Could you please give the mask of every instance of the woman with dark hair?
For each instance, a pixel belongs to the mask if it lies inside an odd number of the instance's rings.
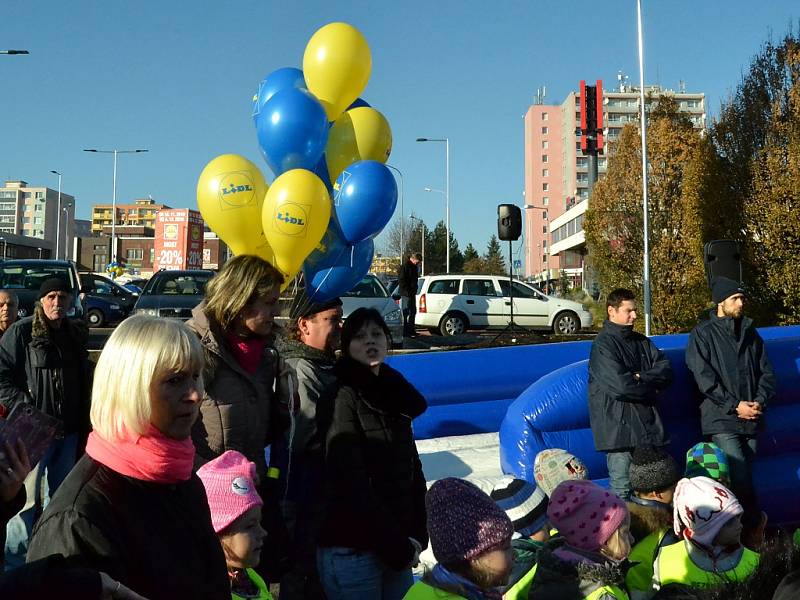
[[[334,403],[325,445],[326,516],[319,535],[318,568],[328,599],[400,600],[413,584],[411,568],[418,562],[419,551],[427,545],[425,500],[426,486],[412,431],[412,420],[427,408],[425,399],[401,374],[384,363],[390,344],[390,333],[379,312],[373,309],[359,308],[346,319],[341,335],[342,356],[335,368],[341,386]]]

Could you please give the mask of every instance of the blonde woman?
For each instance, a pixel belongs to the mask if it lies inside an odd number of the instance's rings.
[[[94,431],[89,436],[86,451],[52,499],[35,527],[28,554],[29,561],[55,554],[63,555],[69,565],[99,569],[150,600],[180,598],[224,598],[230,594],[225,561],[211,522],[203,485],[193,472],[195,452],[190,433],[198,414],[203,391],[202,377],[203,351],[196,337],[181,322],[138,315],[124,321],[110,337],[97,363],[90,416]]]
[[[205,300],[193,310],[193,317],[187,324],[198,336],[204,349],[205,363],[203,374],[205,390],[192,436],[197,450],[196,467],[230,450],[237,451],[256,464],[259,492],[266,502],[262,524],[270,535],[270,543],[266,545],[259,572],[274,581],[286,566],[276,566],[284,557],[270,554],[283,548],[287,533],[280,516],[275,480],[268,476],[264,448],[278,439],[287,427],[288,416],[273,391],[277,367],[277,354],[272,345],[274,322],[283,276],[270,264],[256,256],[240,255],[231,259],[207,285]]]

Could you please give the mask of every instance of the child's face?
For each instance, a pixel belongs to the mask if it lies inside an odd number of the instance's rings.
[[[717,546],[723,547],[740,545],[740,538],[742,530],[741,517],[737,515],[726,522],[718,533],[714,541],[714,545]]]
[[[253,507],[239,517],[228,529],[225,535],[220,536],[227,562],[228,568],[252,568],[258,565],[264,538],[266,533],[260,524],[261,518],[261,507]]]
[[[478,569],[485,574],[493,587],[501,586],[507,584],[509,576],[512,570],[514,555],[510,539],[501,547],[486,553],[477,558],[473,567]]]

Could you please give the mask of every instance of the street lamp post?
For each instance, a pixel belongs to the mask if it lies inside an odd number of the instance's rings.
[[[44,250],[40,247],[37,247],[38,253],[38,258],[41,259],[42,257],[42,250]]]
[[[116,191],[117,169],[117,155],[123,153],[142,153],[150,151],[146,149],[124,150],[115,149],[111,150],[84,149],[84,152],[112,154],[114,155],[113,167],[113,180],[112,203],[112,255],[111,262],[116,261],[116,249],[117,249],[115,228],[116,224]]]
[[[446,272],[450,274],[450,206],[449,202],[450,180],[450,163],[449,138],[417,138],[416,142],[444,142],[446,146],[446,184],[445,188],[446,212]]]
[[[0,50],[0,55],[28,55],[30,51],[24,50],[20,50],[10,49],[8,50]]]
[[[61,191],[62,175],[59,171],[52,170],[49,172],[58,176],[58,184],[57,217],[57,231],[55,249],[55,259],[58,260],[59,246],[60,232],[61,210]]]
[[[417,217],[412,214],[409,219],[419,222],[422,228],[421,237],[421,249],[422,261],[421,276],[424,276],[425,272],[425,241],[426,227],[424,221]]]
[[[531,204],[526,204],[522,207],[526,210],[536,209],[544,211],[543,220],[548,223],[547,228],[547,236],[544,241],[546,246],[543,245],[544,252],[546,260],[546,271],[545,294],[549,296],[551,275],[550,268],[550,264],[551,248],[548,242],[550,238],[548,212],[547,214],[548,208],[544,206],[538,206]]]
[[[399,168],[389,164],[386,164],[387,167],[393,170],[398,174],[400,183],[399,195],[400,197],[400,208],[401,212],[400,219],[400,259],[402,265],[403,263],[405,250],[404,227],[404,205],[403,182],[403,175]]]
[[[643,211],[643,235],[644,239],[643,260],[643,287],[645,322],[645,335],[650,337],[651,313],[651,299],[649,253],[649,216],[648,193],[647,155],[646,114],[644,84],[644,54],[641,0],[637,0],[638,57],[640,81],[640,114],[642,161]]]

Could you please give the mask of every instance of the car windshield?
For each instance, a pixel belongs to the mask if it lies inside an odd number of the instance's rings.
[[[367,276],[349,291],[342,296],[344,297],[377,298],[384,298],[388,296],[386,290],[377,278],[373,276]]]
[[[171,274],[169,273],[163,273],[153,278],[144,293],[146,295],[196,295],[200,296],[204,294],[206,285],[212,276],[211,274],[199,273],[194,274],[180,273]]]
[[[54,277],[59,277],[69,282],[70,287],[74,288],[78,287],[73,278],[73,272],[69,267],[43,264],[34,264],[32,265],[0,265],[0,288],[5,289],[34,290],[38,290],[44,280]]]

